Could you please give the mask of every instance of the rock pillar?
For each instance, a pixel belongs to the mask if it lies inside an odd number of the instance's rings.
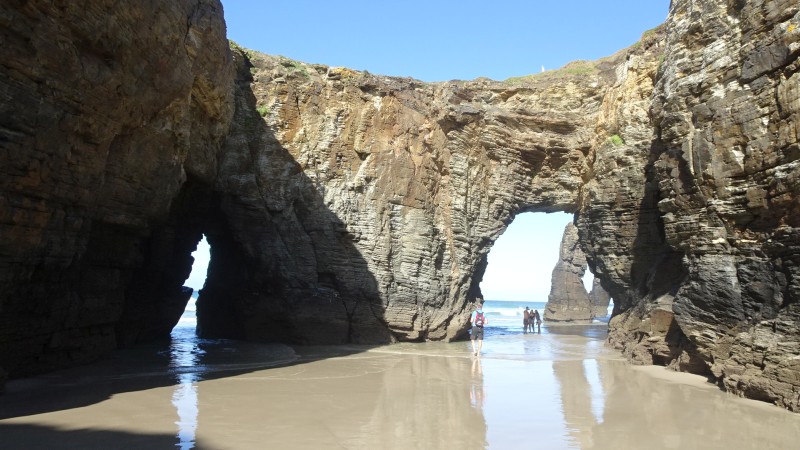
[[[565,228],[559,255],[559,261],[553,271],[551,286],[551,290],[545,310],[543,320],[552,322],[567,321],[589,321],[593,316],[593,308],[582,281],[586,268],[586,256],[579,246],[578,231],[576,226],[570,222]]]

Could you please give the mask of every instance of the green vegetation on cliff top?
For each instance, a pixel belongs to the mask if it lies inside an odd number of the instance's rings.
[[[561,68],[523,76],[507,78],[505,81],[512,84],[516,84],[531,81],[558,79],[569,77],[580,77],[592,75],[600,72],[594,61],[588,61],[578,60],[570,63]]]

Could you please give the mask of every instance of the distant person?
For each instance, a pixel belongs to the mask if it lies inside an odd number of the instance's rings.
[[[531,332],[534,332],[533,328],[534,322],[537,327],[537,330],[538,334],[541,334],[541,326],[542,320],[538,310],[534,310],[533,317],[531,321]]]
[[[488,322],[488,318],[486,318],[482,308],[484,302],[483,298],[479,297],[476,299],[478,303],[477,308],[471,315],[470,322],[472,326],[471,331],[471,343],[473,352],[476,357],[481,352],[484,335],[484,327]]]
[[[527,305],[523,313],[523,319],[524,333],[528,333],[528,328],[530,324],[530,311]]]

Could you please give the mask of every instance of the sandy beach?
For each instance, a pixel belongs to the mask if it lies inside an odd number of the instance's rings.
[[[545,327],[542,334],[497,335],[487,339],[481,358],[471,357],[468,342],[403,344],[375,347],[289,347],[231,342],[173,341],[171,345],[142,347],[121,352],[98,364],[8,383],[8,393],[0,399],[0,434],[4,449],[100,448],[261,449],[266,448],[325,449],[530,449],[793,449],[800,434],[800,416],[776,407],[727,395],[697,376],[669,372],[659,367],[632,367],[604,345],[605,325]]]

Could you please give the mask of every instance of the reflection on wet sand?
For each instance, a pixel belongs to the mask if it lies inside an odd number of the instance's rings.
[[[377,382],[379,386],[377,400],[372,407],[371,416],[365,425],[367,439],[363,448],[443,448],[486,449],[486,425],[483,414],[484,393],[481,360],[437,355],[394,355],[389,358],[396,360]]]
[[[482,389],[479,367],[467,358],[399,353],[390,350],[343,356],[328,354],[326,359],[315,360],[331,349],[302,349],[311,360],[307,363],[240,375],[234,378],[199,382],[197,441],[210,448],[262,448],[267,441],[281,448],[451,448],[486,449],[486,427],[479,402]]]
[[[584,361],[576,360],[569,361],[553,361],[553,372],[560,387],[562,409],[564,422],[573,443],[579,448],[591,448],[594,444],[592,433],[597,420],[592,411],[592,390],[586,377]],[[603,393],[598,396],[602,404]],[[596,360],[591,361],[596,364]]]
[[[483,376],[481,358],[474,358],[472,362],[472,375],[470,385],[470,403],[472,407],[481,410],[484,405],[485,391],[483,385]]]
[[[92,370],[51,376],[47,396],[40,395],[47,378],[26,389],[17,382],[10,394],[13,405],[40,401],[39,406],[16,409],[0,398],[0,431],[4,448],[53,448],[54,442],[65,448],[221,448],[478,449],[490,448],[513,449],[634,449],[795,448],[800,431],[800,416],[770,406],[728,396],[711,386],[660,369],[631,367],[588,332],[577,330],[573,335],[566,332],[496,337],[486,341],[482,358],[471,358],[468,343],[400,344],[376,348],[354,347],[299,348],[295,360],[278,367],[225,372],[226,368],[252,367],[267,358],[263,346],[236,348],[234,343],[217,343],[214,353],[205,345],[173,342],[168,370],[114,374],[110,394],[64,407],[48,408],[47,401],[69,405],[58,400],[58,392],[88,392],[99,378]],[[172,384],[142,382],[149,376],[172,379]]]
[[[776,407],[730,396],[690,375],[669,373],[652,374],[666,369],[657,367],[637,368],[618,360],[587,361],[554,361],[553,367],[554,374],[560,387],[563,418],[568,435],[570,448],[637,448],[638,443],[648,448],[679,449],[761,449],[765,448],[784,449],[795,448],[800,432],[800,418]]]
[[[178,370],[176,374],[176,382],[171,400],[176,410],[178,417],[176,424],[178,428],[177,435],[178,442],[175,446],[182,450],[188,450],[194,448],[195,444],[198,413],[198,397],[199,375],[193,371],[182,373]],[[199,347],[196,340],[185,340],[175,339],[171,345],[171,366],[177,369],[184,367],[193,367],[199,365],[198,354],[203,352]]]

